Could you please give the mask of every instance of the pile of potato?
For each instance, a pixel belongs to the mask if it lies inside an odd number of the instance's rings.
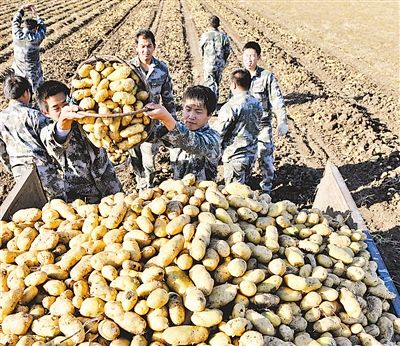
[[[17,211],[10,222],[1,221],[0,249],[0,345],[65,345],[159,346],[164,345],[238,345],[242,346],[283,345],[335,345],[340,346],[393,344],[400,341],[400,319],[390,312],[390,300],[394,298],[376,274],[377,264],[371,260],[361,231],[349,229],[339,218],[333,219],[316,210],[299,210],[290,200],[272,203],[268,195],[260,195],[237,182],[222,187],[211,181],[195,182],[194,175],[187,175],[181,180],[166,180],[158,187],[128,195],[121,193],[103,198],[99,205],[90,205],[79,199],[68,205],[61,200],[51,200],[42,210],[33,208]]]
[[[124,63],[99,60],[84,64],[79,67],[75,77],[71,82],[72,90],[72,97],[82,110],[103,115],[115,113],[127,113],[142,109],[150,100],[149,88],[132,67]],[[91,142],[96,146],[105,148],[113,164],[123,163],[127,157],[127,150],[144,141],[147,137],[151,122],[151,119],[142,113],[111,118],[91,117],[86,117],[79,121]]]

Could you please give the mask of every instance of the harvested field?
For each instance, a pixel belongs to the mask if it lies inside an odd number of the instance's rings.
[[[141,27],[149,27],[155,32],[157,47],[154,55],[168,62],[174,84],[174,89],[178,106],[185,86],[201,82],[202,69],[198,43],[201,33],[207,29],[207,20],[211,13],[220,17],[223,28],[232,39],[232,53],[224,73],[219,102],[224,102],[228,96],[228,73],[241,65],[241,48],[247,40],[258,40],[263,49],[263,59],[261,65],[274,72],[278,79],[287,104],[289,116],[289,135],[285,138],[275,137],[276,180],[272,196],[274,200],[288,199],[302,206],[311,205],[326,162],[330,160],[337,165],[375,239],[397,287],[400,287],[400,178],[399,63],[400,50],[398,38],[400,5],[396,1],[374,2],[357,1],[345,2],[314,2],[207,0],[119,0],[103,1],[97,0],[61,2],[38,0],[34,2],[48,25],[48,34],[42,45],[42,64],[46,79],[57,79],[68,82],[79,63],[93,54],[115,54],[127,60],[135,55],[134,32]],[[12,64],[12,52],[10,20],[20,2],[12,0],[6,5],[1,5],[0,46],[0,73]],[[134,177],[129,167],[121,166],[117,170],[127,192],[135,187]],[[13,184],[13,178],[1,167],[0,174],[0,199],[3,200]],[[164,149],[158,156],[159,181],[169,176],[167,153]],[[253,183],[256,188],[260,178],[256,170]],[[3,109],[7,103],[1,95],[0,105]],[[371,32],[371,27],[381,29]]]

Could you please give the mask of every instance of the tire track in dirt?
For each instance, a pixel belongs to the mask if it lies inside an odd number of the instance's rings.
[[[155,55],[165,61],[168,65],[173,82],[174,90],[175,102],[180,110],[181,101],[183,92],[186,87],[193,84],[192,67],[189,44],[187,40],[187,35],[184,25],[184,19],[182,7],[179,0],[170,0],[164,2],[163,10],[161,14],[157,32],[155,33],[158,44],[156,50]]]
[[[192,62],[192,66],[193,80],[194,84],[202,84],[202,70],[201,68],[202,64],[202,60],[201,53],[199,49],[199,34],[195,26],[192,15],[189,10],[187,6],[186,0],[181,0],[181,5],[184,21],[184,26],[186,29],[186,39],[190,48],[190,54]]]
[[[164,4],[164,0],[160,0],[159,3],[157,11],[155,13],[154,18],[149,26],[150,29],[156,37],[156,35],[160,23],[160,19],[162,14]]]

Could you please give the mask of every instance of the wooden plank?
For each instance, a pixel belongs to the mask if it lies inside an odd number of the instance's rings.
[[[368,230],[360,212],[359,211],[343,178],[336,166],[332,163],[328,161],[325,168],[324,175],[320,182],[314,202],[313,207],[319,209],[329,215],[334,216],[341,214],[346,220],[350,227],[363,230],[367,237],[366,242],[372,258],[378,265],[378,273],[380,277],[384,282],[387,288],[397,296],[392,302],[396,314],[400,317],[400,298],[397,289],[392,280],[386,266],[372,237]]]
[[[31,207],[42,208],[47,201],[35,166],[30,170],[26,171],[17,182],[0,207],[0,220],[10,220],[13,213],[18,210]]]

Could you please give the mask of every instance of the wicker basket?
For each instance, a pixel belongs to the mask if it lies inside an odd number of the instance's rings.
[[[122,110],[126,105],[112,101],[114,92],[108,89],[109,97],[100,103],[95,100],[95,95],[97,91],[97,85],[89,88],[89,84],[94,81],[88,77],[80,77],[79,72],[83,65],[89,64],[94,67],[97,62],[102,62],[107,65],[117,64],[129,67],[132,72],[127,78],[135,80],[134,91],[127,92],[135,96],[141,91],[146,91],[149,97],[145,100],[136,100],[127,107],[137,111],[153,100],[150,92],[150,88],[142,73],[134,66],[118,57],[105,55],[103,56],[93,56],[82,62],[78,67],[71,82],[72,101],[76,104],[82,105],[83,98],[93,107],[84,109],[90,112],[99,113],[100,108],[107,109],[111,113],[123,113],[122,116],[113,117],[106,119],[98,117],[90,117],[82,119],[80,122],[85,133],[91,142],[98,147],[105,148],[111,160],[115,164],[120,164],[127,160],[128,154],[128,150],[144,142],[152,130],[154,121],[140,113],[136,115],[123,115],[128,113]],[[136,133],[128,137],[120,136],[120,133],[125,134],[129,131],[128,127],[134,131],[138,128],[144,128],[143,132]],[[82,82],[88,78],[88,84],[81,88],[74,87],[74,82],[78,81]],[[73,97],[81,93],[78,100]],[[103,75],[101,79],[107,79]],[[133,72],[136,76],[132,76]]]

